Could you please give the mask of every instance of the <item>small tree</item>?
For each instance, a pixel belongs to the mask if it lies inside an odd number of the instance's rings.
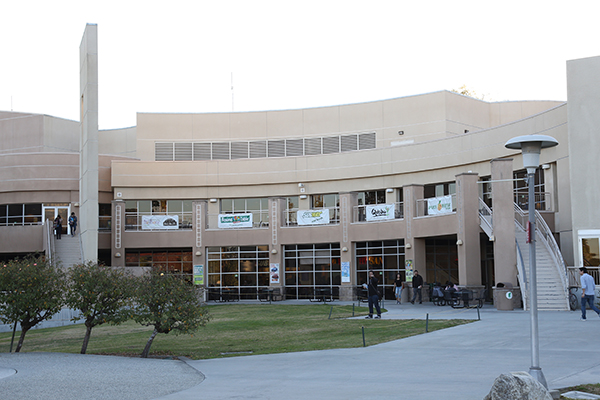
[[[68,273],[69,279],[69,286],[66,298],[66,302],[69,307],[81,310],[81,316],[72,317],[74,321],[84,319],[86,330],[80,354],[85,354],[93,327],[106,323],[116,325],[125,321],[131,317],[131,305],[133,293],[133,278],[121,270],[103,266],[91,263],[77,265],[71,268]]]
[[[209,315],[206,309],[202,305],[199,289],[182,278],[171,274],[164,274],[157,269],[153,269],[139,279],[136,292],[136,306],[134,314],[134,320],[143,325],[155,327],[141,355],[142,358],[147,358],[153,341],[158,333],[169,334],[172,330],[176,334],[190,334],[196,331],[200,326],[204,326],[209,319]]]
[[[63,270],[47,261],[42,257],[29,257],[22,259],[15,259],[0,267],[0,319],[5,323],[15,324],[20,322],[21,328],[21,334],[15,351],[20,353],[26,333],[33,327],[39,323],[50,318],[61,310],[64,304],[64,294],[66,286],[65,274]]]

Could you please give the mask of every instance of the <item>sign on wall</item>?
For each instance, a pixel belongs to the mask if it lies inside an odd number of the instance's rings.
[[[279,268],[279,263],[271,263],[270,266],[270,283],[275,284],[279,284],[280,279]]]
[[[163,229],[179,229],[178,215],[142,215],[142,230]]]
[[[196,285],[204,285],[204,269],[203,265],[194,265],[193,268],[193,283]]]
[[[318,210],[297,210],[297,221],[298,225],[310,225],[329,224],[329,209],[322,209]]]
[[[377,205],[366,205],[366,220],[369,221],[385,220],[394,219],[395,215],[395,204],[381,204]]]
[[[342,283],[349,283],[350,281],[350,262],[342,262],[341,265],[341,273]]]
[[[406,281],[408,282],[412,282],[413,277],[414,273],[413,266],[413,260],[406,260],[405,263],[405,271]]]
[[[452,211],[452,195],[445,196],[432,198],[427,199],[428,207],[428,215],[435,215],[451,213]]]
[[[253,222],[252,213],[246,213],[242,214],[218,214],[218,228],[250,228],[253,226]]]

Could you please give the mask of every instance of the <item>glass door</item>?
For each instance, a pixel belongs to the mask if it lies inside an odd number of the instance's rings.
[[[62,219],[62,234],[70,234],[70,228],[68,224],[68,218],[70,214],[70,207],[68,204],[62,205],[49,205],[43,204],[43,211],[44,219],[53,222],[56,217],[60,215]]]

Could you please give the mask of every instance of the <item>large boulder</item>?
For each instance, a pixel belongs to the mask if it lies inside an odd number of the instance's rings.
[[[515,372],[507,374],[502,374],[496,379],[489,393],[483,400],[553,400],[550,392],[539,382],[529,374],[525,372]]]

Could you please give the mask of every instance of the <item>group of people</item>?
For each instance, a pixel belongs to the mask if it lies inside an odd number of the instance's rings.
[[[61,239],[63,223],[62,217],[59,215],[55,218],[54,223],[54,230],[57,241]],[[74,212],[72,212],[68,219],[68,223],[70,227],[71,234],[72,238],[75,234],[77,227],[77,218]]]
[[[369,271],[369,277],[368,282],[363,284],[363,287],[367,290],[369,313],[366,319],[370,319],[374,318],[377,319],[381,318],[381,312],[379,302],[380,293],[377,287],[379,282],[377,278],[374,275],[373,271]],[[415,303],[417,296],[421,305],[422,301],[422,295],[421,291],[424,282],[422,276],[415,269],[413,276],[412,283],[413,289],[413,297],[411,301],[411,305]],[[402,291],[405,287],[405,283],[402,279],[400,274],[397,274],[394,284],[394,291],[397,304],[401,304],[401,297]],[[376,317],[373,317],[373,310],[374,306],[377,313]]]

